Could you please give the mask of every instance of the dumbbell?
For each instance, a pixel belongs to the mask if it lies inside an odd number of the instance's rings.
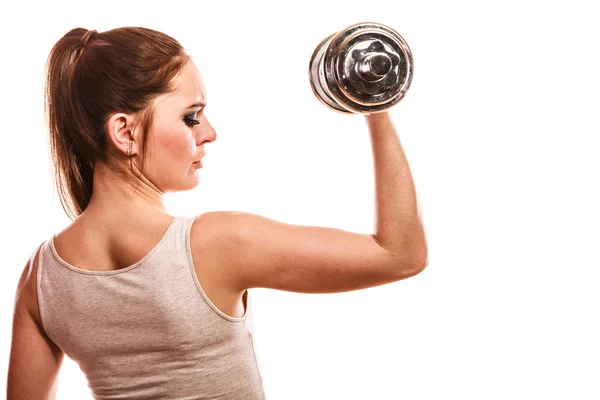
[[[403,98],[411,83],[413,74],[413,60],[411,51],[405,40],[393,29],[382,24],[365,22],[352,25],[325,38],[316,48],[311,57],[309,67],[309,78],[314,95],[326,106],[341,113],[352,113],[371,114],[384,111],[396,104]]]

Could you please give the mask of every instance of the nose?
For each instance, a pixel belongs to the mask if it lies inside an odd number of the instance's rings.
[[[199,133],[197,139],[197,145],[201,145],[202,143],[209,142],[213,142],[217,139],[217,135],[215,130],[208,120],[206,120],[205,124],[203,124],[202,128]]]

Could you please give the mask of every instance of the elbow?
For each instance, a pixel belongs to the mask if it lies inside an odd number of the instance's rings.
[[[429,255],[427,241],[425,237],[423,237],[418,246],[415,247],[415,258],[414,263],[417,268],[419,274],[421,272],[426,268],[429,263]]]
[[[427,265],[427,262],[415,262],[403,265],[400,269],[400,275],[399,279],[406,279],[417,275],[424,271]]]
[[[400,272],[400,279],[405,279],[419,274],[425,270],[429,263],[429,258],[428,253],[425,246],[423,251],[416,252],[413,257],[401,264],[399,268]]]
[[[429,263],[429,256],[427,242],[424,237],[417,238],[413,237],[410,241],[404,243],[400,250],[398,250],[391,252],[391,261],[389,265],[395,265],[396,280],[405,279],[417,275],[425,270]]]
[[[422,272],[428,266],[429,262],[429,256],[426,245],[424,245],[422,251],[421,251],[416,259],[415,264],[418,268],[419,269],[418,273]]]
[[[416,263],[415,264],[415,268],[416,272],[415,275],[416,275],[424,271],[429,263],[429,260],[426,256],[425,258]]]
[[[423,272],[428,265],[429,263],[429,257],[426,245],[423,246],[423,251],[420,252],[416,258],[414,262],[415,267],[416,271],[415,275],[420,273]]]

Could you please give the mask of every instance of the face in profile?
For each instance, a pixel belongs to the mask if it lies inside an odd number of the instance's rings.
[[[206,155],[204,145],[209,142],[216,140],[216,133],[204,114],[204,108],[206,104],[206,91],[200,74],[194,62],[190,59],[181,72],[175,79],[175,88],[174,92],[160,96],[154,102],[155,107],[153,124],[147,137],[148,143],[144,170],[144,174],[162,193],[189,190],[195,188],[199,183],[199,164],[193,164]]]

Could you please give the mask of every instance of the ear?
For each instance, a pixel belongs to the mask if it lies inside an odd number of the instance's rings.
[[[127,149],[131,147],[131,155],[137,154],[135,139],[132,131],[134,127],[134,120],[131,115],[123,113],[114,113],[109,119],[107,123],[107,133],[110,141],[118,152],[127,155]]]

